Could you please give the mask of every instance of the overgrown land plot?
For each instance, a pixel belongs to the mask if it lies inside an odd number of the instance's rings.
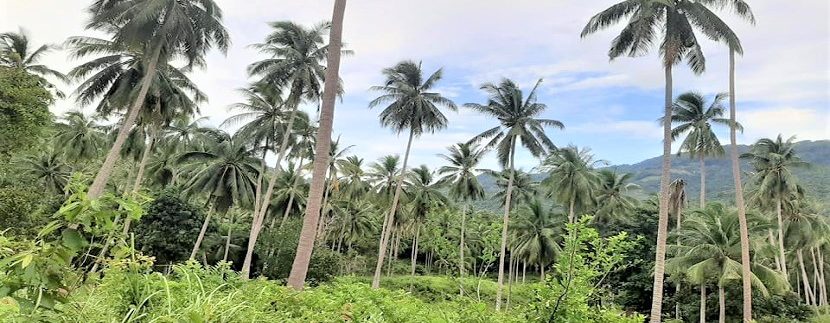
[[[793,23],[787,9],[825,22],[830,14],[826,3],[798,0],[785,10],[760,1],[722,0],[531,1],[497,6],[485,1],[461,8],[454,3],[331,0],[300,6],[289,0],[260,1],[268,11],[249,10],[247,3],[218,0],[114,0],[59,3],[53,13],[36,1],[0,0],[0,10],[12,12],[0,25],[0,265],[0,322],[567,322],[830,322],[826,270],[830,270],[830,139],[827,110],[830,72],[807,62],[830,60],[830,29]],[[799,54],[806,63],[780,61],[793,48],[812,48]]]

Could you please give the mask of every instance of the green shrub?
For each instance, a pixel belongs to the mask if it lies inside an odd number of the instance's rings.
[[[165,265],[184,261],[188,259],[195,241],[199,233],[204,217],[200,209],[186,202],[171,192],[165,192],[158,196],[147,208],[146,213],[137,224],[133,230],[136,234],[136,247],[143,253],[156,258],[156,264]]]

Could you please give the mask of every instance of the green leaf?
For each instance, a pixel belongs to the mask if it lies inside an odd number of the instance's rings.
[[[77,230],[69,228],[63,230],[62,235],[62,242],[64,246],[75,251],[83,249],[88,243],[84,237],[79,234]]]
[[[28,254],[24,256],[21,261],[21,268],[26,268],[33,260],[33,256],[32,254]]]

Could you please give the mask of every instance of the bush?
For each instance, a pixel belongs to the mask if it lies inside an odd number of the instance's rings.
[[[53,100],[50,93],[44,88],[39,77],[32,75],[21,69],[0,67],[0,124],[4,130],[0,134],[0,158],[5,164],[13,152],[18,153],[29,148],[38,141],[43,133],[52,122],[53,116],[49,110],[49,106]]]
[[[147,208],[146,213],[137,224],[133,230],[136,234],[136,240],[137,248],[143,253],[156,258],[156,264],[163,265],[182,262],[188,259],[192,249],[193,244],[198,236],[204,217],[200,209],[186,202],[171,192],[165,192],[156,198]]]
[[[497,285],[494,281],[487,279],[478,280],[477,278],[456,278],[444,276],[395,276],[391,277],[382,277],[380,286],[385,289],[406,291],[418,298],[428,303],[464,299],[480,302],[491,305],[495,304]],[[537,283],[531,284],[514,284],[511,293],[511,306],[515,305],[520,306],[527,305],[534,298],[534,289],[538,287]],[[338,277],[335,282],[344,283],[371,283],[371,277]],[[460,298],[460,287],[464,288],[465,296]],[[506,288],[504,298],[508,292]]]

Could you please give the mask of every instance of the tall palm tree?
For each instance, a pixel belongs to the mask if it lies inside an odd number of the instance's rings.
[[[449,153],[438,155],[450,164],[443,166],[438,170],[438,174],[443,176],[441,180],[449,186],[449,197],[456,201],[463,204],[461,216],[461,229],[459,243],[459,273],[462,278],[464,276],[466,267],[464,254],[465,244],[466,215],[469,202],[484,198],[485,194],[485,190],[479,182],[475,172],[480,171],[476,168],[487,151],[479,148],[478,145],[467,143],[459,143],[455,145],[448,147]]]
[[[370,191],[370,186],[366,179],[368,175],[364,170],[363,167],[364,160],[356,155],[352,155],[338,161],[338,168],[341,174],[340,181],[344,187],[344,192],[348,199],[358,200]]]
[[[725,322],[725,285],[731,281],[741,279],[742,271],[740,244],[740,226],[736,212],[716,203],[710,203],[706,208],[694,210],[691,216],[684,221],[682,228],[677,234],[685,243],[677,249],[676,256],[667,261],[667,267],[671,271],[684,274],[691,283],[702,286],[714,281],[718,287],[719,309],[720,322]],[[755,288],[765,296],[769,294],[770,290],[777,293],[787,290],[787,284],[783,277],[774,270],[765,266],[759,262],[753,262],[751,266],[750,279]],[[753,219],[752,233],[763,234],[769,224],[759,219]]]
[[[735,190],[735,197],[741,229],[742,267],[743,309],[743,320],[747,322],[752,320],[751,283],[748,278],[750,270],[749,233],[746,216],[746,207],[744,199],[744,191],[742,185],[737,140],[737,134],[738,126],[736,114],[735,71],[735,53],[744,54],[738,36],[721,39],[730,50],[729,59],[729,94],[730,116],[730,153],[731,165]],[[704,4],[730,8],[737,15],[753,24],[756,22],[750,7],[744,0],[702,0]]]
[[[49,192],[56,194],[60,194],[64,193],[69,180],[71,169],[61,158],[60,154],[52,151],[48,151],[38,155],[27,158],[22,161],[22,170],[34,178],[44,188]]]
[[[562,229],[564,226],[563,216],[554,213],[552,207],[546,209],[539,199],[534,199],[529,203],[519,210],[521,210],[516,225],[510,228],[514,236],[512,240],[513,248],[519,257],[530,263],[534,263],[538,265],[540,269],[540,275],[544,280],[545,274],[545,267],[552,262],[554,258],[560,251],[560,247],[557,241],[557,237],[562,236]]]
[[[493,195],[496,200],[500,201],[500,206],[504,207],[507,203],[507,192],[508,186],[512,187],[511,191],[510,206],[511,210],[518,205],[529,203],[539,195],[539,182],[533,180],[530,174],[521,170],[509,171],[511,170],[504,170],[499,172],[488,169],[484,172],[495,179],[495,184],[498,189]],[[511,177],[513,179],[512,186],[510,182]]]
[[[415,263],[417,258],[419,241],[421,228],[426,221],[428,213],[433,209],[446,207],[449,203],[449,201],[442,191],[444,183],[433,176],[435,175],[426,165],[422,165],[414,169],[408,174],[410,183],[409,192],[409,202],[411,206],[411,221],[415,231],[412,248],[411,274],[414,278],[415,272]]]
[[[812,258],[813,266],[813,277],[816,283],[811,283],[807,273],[808,271],[805,265],[804,256],[805,251],[814,254],[814,248],[818,246],[823,242],[822,238],[828,234],[828,227],[826,219],[815,211],[818,209],[809,203],[801,196],[792,196],[788,202],[788,207],[789,219],[786,230],[787,245],[794,250],[796,260],[798,265],[800,277],[804,292],[805,303],[809,305],[820,306],[825,301],[821,294],[823,281],[820,281],[816,264],[815,254]],[[823,267],[823,260],[817,265]]]
[[[99,152],[107,142],[103,130],[105,128],[97,124],[96,118],[89,117],[78,111],[70,111],[65,113],[61,121],[56,124],[57,130],[55,137],[55,147],[59,150],[63,152],[69,161],[76,162],[88,161],[97,157]]]
[[[508,79],[504,79],[498,84],[486,83],[480,88],[488,94],[488,100],[486,104],[469,103],[464,106],[486,115],[498,119],[500,124],[481,133],[470,140],[470,142],[479,142],[485,140],[489,140],[484,147],[496,150],[499,162],[508,172],[509,176],[506,189],[499,266],[498,285],[496,301],[496,308],[500,310],[502,299],[502,291],[504,283],[504,263],[507,244],[509,220],[509,214],[512,204],[511,200],[515,175],[515,161],[516,144],[521,143],[534,157],[539,157],[556,148],[552,141],[548,138],[544,131],[545,127],[564,128],[563,124],[557,120],[537,118],[547,108],[545,104],[537,102],[537,96],[536,92],[542,80],[540,79],[526,96],[516,83]]]
[[[598,184],[598,177],[593,168],[597,163],[601,163],[605,161],[596,161],[588,148],[579,149],[575,145],[553,151],[542,163],[541,168],[549,172],[549,176],[541,183],[550,189],[551,195],[555,196],[559,202],[568,206],[568,223],[574,223],[576,209],[584,210],[591,205],[594,199],[594,193]]]
[[[783,216],[783,204],[798,191],[798,181],[792,173],[792,168],[803,167],[808,165],[797,155],[793,141],[796,137],[791,137],[786,140],[780,134],[776,139],[764,138],[757,141],[747,153],[741,155],[741,158],[748,159],[756,172],[752,180],[756,187],[754,193],[749,199],[764,209],[776,211],[778,226],[778,243],[779,251],[778,255],[784,276],[788,276],[785,250],[784,245],[785,236],[784,234],[785,228]]]
[[[592,17],[582,31],[581,36],[585,37],[625,19],[629,19],[626,25],[612,43],[608,55],[612,60],[624,55],[633,57],[648,53],[659,34],[663,36],[659,49],[665,74],[664,117],[667,121],[671,117],[672,105],[672,67],[685,60],[694,73],[699,74],[705,70],[705,59],[700,45],[695,34],[696,29],[714,41],[723,41],[729,44],[739,44],[738,39],[729,27],[700,1],[680,0],[669,1],[659,0],[627,1],[613,5]],[[660,187],[660,202],[652,306],[649,320],[653,323],[659,322],[662,314],[663,287],[666,243],[668,220],[668,192],[670,179],[671,153],[671,124],[663,121],[663,151]],[[751,308],[744,311],[751,316]]]
[[[379,214],[376,206],[365,200],[343,200],[338,203],[347,204],[339,208],[346,211],[338,219],[341,230],[337,245],[337,251],[341,250],[343,242],[346,242],[347,248],[351,248],[353,242],[357,241],[363,238],[369,237],[377,232],[378,226],[378,220]]]
[[[217,211],[223,214],[233,205],[245,205],[253,202],[254,188],[254,179],[259,171],[259,161],[242,141],[225,135],[224,140],[209,146],[207,150],[185,152],[178,159],[179,163],[194,169],[186,186],[188,194],[207,193],[208,197],[209,210],[206,216],[190,257],[194,258],[200,247],[209,223],[212,212]]]
[[[150,91],[151,85],[159,79],[157,72],[159,66],[166,66],[167,62],[182,59],[187,62],[187,68],[204,65],[204,56],[209,49],[215,46],[225,53],[229,45],[229,36],[222,23],[221,9],[211,0],[97,0],[88,8],[92,16],[86,28],[101,30],[112,33],[112,42],[123,48],[134,49],[142,54],[141,63],[143,72],[137,89],[129,90],[135,95],[119,130],[118,135],[104,162],[89,189],[89,196],[94,199],[101,195],[119,157],[118,153],[135,123]]]
[[[597,210],[596,208],[594,220],[603,222],[620,221],[625,221],[627,215],[631,214],[639,203],[637,199],[628,193],[640,187],[636,184],[632,183],[633,174],[629,173],[625,173],[619,174],[614,171],[606,169],[602,169],[597,173],[598,181],[595,195]]]
[[[672,140],[674,141],[682,135],[686,135],[680,147],[679,155],[685,152],[692,158],[698,158],[700,167],[700,191],[699,202],[700,208],[705,208],[705,185],[706,181],[705,162],[705,157],[722,156],[725,152],[713,129],[713,124],[728,125],[732,124],[729,119],[721,118],[725,111],[722,103],[729,96],[723,93],[716,95],[713,101],[708,106],[704,96],[695,92],[686,92],[676,98],[672,108],[671,123],[676,125],[672,130]]]
[[[433,133],[446,127],[448,121],[439,108],[445,108],[453,111],[457,111],[456,103],[433,90],[443,76],[443,70],[439,69],[425,78],[420,64],[412,61],[402,61],[393,66],[382,71],[386,79],[384,85],[372,87],[372,90],[383,93],[379,97],[370,102],[369,107],[386,106],[379,116],[381,125],[392,128],[397,134],[407,130],[409,134],[402,165],[402,173],[406,173],[408,160],[413,139],[426,132]],[[381,271],[390,233],[401,194],[403,177],[398,177],[390,208],[383,225],[378,251],[378,258],[372,284],[372,288],[379,288]]]
[[[324,89],[321,103],[319,129],[317,133],[311,185],[309,191],[308,202],[296,254],[288,280],[288,285],[297,290],[302,290],[314,245],[316,225],[319,220],[321,203],[325,182],[326,173],[328,166],[328,151],[330,150],[334,109],[336,97],[340,89],[338,85],[342,42],[342,31],[346,0],[335,0],[333,14],[331,31],[329,35],[329,48],[326,68]]]
[[[309,28],[287,21],[281,21],[270,24],[274,31],[266,37],[265,43],[253,45],[262,52],[273,57],[250,64],[248,71],[251,76],[261,77],[261,86],[267,86],[282,90],[287,89],[289,93],[285,103],[289,111],[284,128],[283,133],[292,134],[300,103],[305,100],[310,101],[316,101],[320,99],[322,85],[326,70],[323,61],[329,50],[329,46],[325,44],[324,35],[331,27],[330,23],[324,22]],[[282,162],[288,152],[288,145],[290,141],[290,136],[284,135],[278,149],[274,170],[260,203],[261,207],[255,217],[252,226],[252,237],[257,234],[261,228],[267,210],[267,206],[273,194],[276,179]],[[243,276],[247,276],[250,269],[251,257],[247,256],[242,269]],[[252,246],[256,239],[248,239]],[[339,79],[336,91],[340,91]]]
[[[67,77],[62,73],[52,69],[47,66],[42,64],[37,64],[43,55],[56,48],[54,45],[42,45],[36,48],[30,44],[28,36],[22,28],[17,33],[13,32],[8,32],[0,34],[0,66],[21,69],[39,78],[41,84],[53,91],[57,97],[63,98],[64,94],[53,84],[48,81],[45,77],[52,77],[64,82],[68,81]]]

